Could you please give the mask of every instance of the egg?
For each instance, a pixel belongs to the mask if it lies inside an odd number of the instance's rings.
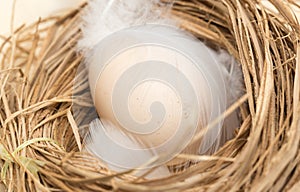
[[[90,0],[83,14],[82,37],[78,43],[78,50],[84,54],[84,64],[88,72],[89,88],[95,109],[97,118],[94,113],[88,114],[93,118],[86,118],[90,121],[88,135],[84,141],[84,149],[92,153],[103,161],[111,171],[119,172],[134,169],[136,177],[147,173],[147,178],[159,178],[172,174],[168,171],[181,166],[187,161],[177,158],[178,154],[186,153],[196,155],[202,154],[209,155],[215,152],[229,139],[233,137],[235,128],[239,127],[239,119],[237,110],[224,120],[219,118],[231,104],[241,96],[242,80],[241,72],[235,59],[224,50],[212,50],[188,32],[180,29],[180,23],[172,18],[171,11],[172,3],[166,4],[158,0]],[[215,124],[209,126],[215,119],[220,120]],[[76,113],[80,115],[80,107]]]
[[[101,122],[107,122],[95,129],[102,129],[101,134],[106,137],[103,147],[97,151],[98,155],[107,162],[119,167],[132,168],[139,166],[141,162],[149,162],[149,155],[142,156],[150,150],[152,155],[160,157],[159,163],[168,162],[172,164],[179,163],[171,160],[179,153],[199,154],[208,151],[212,145],[218,145],[220,138],[221,122],[208,130],[205,130],[209,122],[217,118],[221,113],[225,111],[227,98],[224,80],[221,70],[210,49],[205,45],[185,32],[174,27],[157,25],[143,25],[121,30],[109,36],[96,45],[87,65],[89,72],[89,81],[92,97]],[[116,154],[130,154],[135,157],[141,158],[137,163],[124,161],[125,157],[114,155],[110,159],[108,151],[117,147]],[[191,140],[201,131],[205,134],[202,139],[190,145]]]

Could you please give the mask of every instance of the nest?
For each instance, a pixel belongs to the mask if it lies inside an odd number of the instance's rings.
[[[300,26],[293,10],[300,8],[296,1],[290,0],[282,1],[270,0],[267,6],[260,1],[250,0],[205,0],[177,0],[172,8],[172,16],[181,23],[182,27],[212,46],[223,47],[241,63],[246,91],[245,95],[223,114],[227,115],[237,108],[241,109],[242,125],[237,129],[235,138],[229,141],[217,152],[211,156],[199,156],[187,157],[201,161],[181,172],[164,179],[154,180],[132,177],[131,171],[124,173],[114,173],[104,167],[100,160],[87,153],[82,151],[82,139],[79,133],[80,129],[71,110],[72,104],[76,103],[86,109],[92,104],[83,99],[73,98],[74,92],[80,92],[86,84],[74,87],[74,79],[83,56],[76,52],[75,46],[81,35],[79,27],[81,7],[67,14],[41,20],[27,27],[23,26],[16,30],[11,37],[5,38],[0,50],[0,151],[1,179],[0,190],[15,191],[277,191],[300,190],[300,103],[300,41]]]

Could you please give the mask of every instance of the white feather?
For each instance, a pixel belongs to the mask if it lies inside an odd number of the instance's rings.
[[[216,52],[215,53],[215,57],[217,61],[221,64],[221,70],[223,74],[225,82],[225,86],[227,87],[226,91],[227,103],[227,108],[229,107],[243,95],[245,89],[244,88],[243,82],[242,71],[240,65],[234,58],[234,57],[224,50],[220,50]],[[237,128],[239,128],[241,121],[238,110],[236,110],[225,119],[224,119],[222,131],[220,137],[221,137],[220,142],[220,146],[222,146],[225,142],[234,137],[234,133]]]
[[[90,132],[86,140],[86,147],[85,149],[96,155],[106,162],[108,167],[113,170],[119,172],[125,171],[136,168],[135,175],[137,176],[141,176],[146,173],[152,168],[151,164],[151,160],[154,160],[159,157],[154,153],[156,152],[149,149],[144,151],[143,149],[138,141],[123,132],[108,121],[102,119],[101,122],[98,118],[90,123]],[[153,171],[146,175],[147,178],[156,178],[165,177],[171,174],[166,166],[155,166]],[[145,163],[149,163],[148,165]]]
[[[174,26],[175,21],[171,20],[166,17],[162,17],[163,12],[166,16],[169,10],[169,6],[163,9],[155,9],[155,6],[161,4],[159,0],[90,0],[88,6],[85,11],[83,15],[83,24],[81,28],[82,29],[83,37],[79,42],[78,45],[79,50],[83,50],[84,51],[89,50],[92,48],[104,38],[109,35],[115,32],[129,27],[147,24],[151,23],[156,24],[173,24]]]

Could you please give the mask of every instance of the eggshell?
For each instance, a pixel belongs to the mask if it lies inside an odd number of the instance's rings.
[[[168,161],[181,152],[197,154],[208,149],[214,144],[219,142],[219,134],[223,123],[220,122],[209,130],[205,129],[209,122],[218,117],[226,108],[226,92],[223,77],[217,63],[207,47],[198,40],[178,29],[166,26],[146,25],[126,29],[113,34],[103,40],[95,47],[87,65],[89,72],[89,81],[93,99],[100,119],[111,122],[114,127],[139,143],[138,149],[127,146],[122,140],[110,135],[111,141],[124,146],[124,150],[153,150],[156,155],[164,156],[164,161]],[[204,135],[202,139],[188,146],[191,140],[202,131]]]

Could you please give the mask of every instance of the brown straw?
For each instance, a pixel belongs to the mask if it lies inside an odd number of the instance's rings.
[[[74,88],[74,79],[82,59],[81,55],[75,52],[75,46],[81,35],[79,27],[81,7],[65,15],[41,20],[29,26],[23,26],[16,30],[11,37],[3,38],[4,42],[0,47],[0,159],[1,175],[0,191],[162,191],[300,191],[300,67],[300,25],[291,7],[299,10],[299,1],[287,0],[270,0],[268,8],[260,0],[176,0],[172,12],[173,18],[180,22],[182,27],[212,46],[227,49],[241,64],[247,94],[232,107],[240,107],[243,123],[236,132],[236,137],[228,142],[214,156],[195,156],[183,155],[179,157],[189,160],[200,160],[200,162],[183,171],[164,179],[156,180],[148,180],[131,176],[130,171],[126,173],[114,173],[106,169],[100,160],[85,152],[80,152],[83,138],[79,138],[79,131],[85,128],[77,125],[71,109],[73,103],[79,105],[87,113],[92,104],[88,100],[71,97],[76,93],[80,93],[87,85],[83,83]],[[80,121],[84,122],[86,117],[79,117]]]

